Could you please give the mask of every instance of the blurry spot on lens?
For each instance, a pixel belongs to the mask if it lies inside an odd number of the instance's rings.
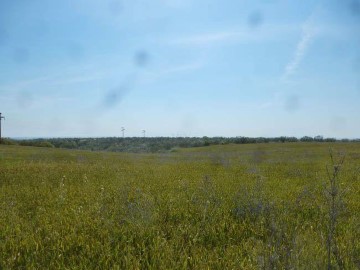
[[[17,63],[22,64],[28,61],[30,56],[30,55],[29,51],[25,48],[15,48],[12,55],[13,60]]]
[[[360,14],[360,1],[358,0],[354,0],[350,2],[350,10],[352,13],[353,14],[359,16]]]
[[[147,52],[145,51],[140,51],[136,53],[135,56],[134,60],[136,65],[140,67],[141,67],[145,66],[148,62],[149,60],[149,56]]]
[[[84,47],[77,43],[72,43],[68,45],[67,49],[67,53],[70,59],[77,61],[81,60],[84,56]]]
[[[108,9],[110,13],[114,16],[118,16],[121,13],[122,9],[122,5],[121,1],[117,0],[113,0],[113,1],[108,2]]]
[[[339,116],[335,116],[330,119],[330,123],[329,123],[331,131],[341,131],[345,129],[347,125],[346,120],[344,117]]]
[[[4,45],[7,41],[8,37],[8,34],[6,30],[2,28],[0,28],[0,46]]]
[[[41,20],[37,21],[34,27],[34,32],[37,36],[41,37],[45,37],[50,31],[49,27],[49,23],[45,21]]]
[[[18,95],[17,99],[18,105],[19,107],[24,108],[30,107],[33,101],[32,95],[28,92],[20,92]]]
[[[248,17],[248,25],[253,28],[255,28],[260,27],[263,22],[263,14],[259,11],[253,11]]]
[[[286,98],[285,103],[285,110],[289,112],[294,112],[298,110],[300,106],[299,98],[295,95],[294,95]]]
[[[115,106],[121,102],[129,91],[129,89],[125,87],[120,87],[110,91],[105,95],[104,104],[105,107],[110,108]]]
[[[353,69],[356,73],[356,71],[360,71],[360,56],[356,58],[353,63]]]

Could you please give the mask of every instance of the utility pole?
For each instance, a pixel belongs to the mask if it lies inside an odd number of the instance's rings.
[[[125,130],[125,129],[126,128],[122,127],[121,126],[122,135],[123,139],[124,137],[125,132],[124,134]]]
[[[5,121],[5,117],[2,116],[2,113],[0,113],[0,145],[2,143],[1,130],[1,124],[3,118]]]

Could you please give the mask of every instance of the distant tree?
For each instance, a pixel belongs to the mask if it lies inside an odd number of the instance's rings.
[[[204,136],[203,139],[203,145],[205,146],[209,146],[210,145],[210,141],[208,137],[206,136]]]
[[[323,136],[319,135],[318,135],[314,137],[314,141],[321,142],[324,140]]]
[[[300,141],[305,142],[311,142],[315,140],[313,138],[308,136],[305,136],[301,138]]]
[[[298,139],[295,137],[287,137],[287,141],[290,142],[298,142]]]

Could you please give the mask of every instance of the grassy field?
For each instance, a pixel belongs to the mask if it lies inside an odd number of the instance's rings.
[[[185,149],[165,154],[136,154],[91,152],[14,146],[0,146],[0,269],[187,269],[327,269],[330,260],[331,269],[360,269],[360,144],[350,143],[272,143],[267,144],[230,145]],[[343,167],[331,166],[329,147],[333,148],[335,160],[345,153],[346,157]],[[331,175],[334,169],[341,172],[335,180],[335,192],[329,192],[330,184],[327,165]]]

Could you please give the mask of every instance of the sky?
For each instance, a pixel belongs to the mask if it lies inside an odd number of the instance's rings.
[[[50,1],[46,0],[0,0],[0,111],[6,119],[2,123],[2,134],[6,137],[88,137],[121,136],[121,128],[125,127],[125,136],[142,136],[142,130],[146,130],[146,136],[244,136],[259,137],[320,135],[339,138],[360,138],[360,0],[306,0],[302,1],[278,0],[75,0]]]

